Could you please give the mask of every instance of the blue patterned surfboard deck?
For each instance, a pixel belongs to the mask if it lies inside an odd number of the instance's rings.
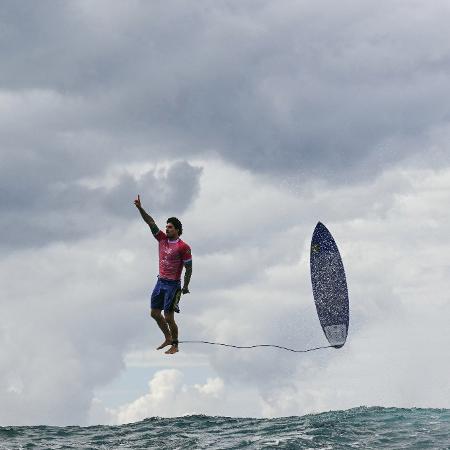
[[[326,227],[319,221],[313,233],[311,244],[310,262],[312,289],[316,308],[322,328],[329,343],[336,348],[342,347],[345,343],[347,338],[349,323],[349,302],[346,278],[343,263],[337,246],[332,235]]]

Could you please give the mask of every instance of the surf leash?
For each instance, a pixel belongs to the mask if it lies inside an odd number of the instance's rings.
[[[189,340],[184,341],[177,341],[181,344],[204,344],[221,346],[234,348],[239,349],[265,348],[269,347],[276,348],[296,353],[304,353],[318,350],[328,348],[334,347],[333,345],[323,346],[307,349],[294,349],[282,346],[271,344],[260,344],[248,346],[239,346],[235,345],[216,342],[205,341]]]

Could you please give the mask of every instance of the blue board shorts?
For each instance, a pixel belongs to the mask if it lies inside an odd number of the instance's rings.
[[[155,286],[151,295],[151,308],[154,309],[163,310],[166,312],[174,311],[178,313],[180,312],[178,305],[180,299],[181,293],[181,280],[170,280],[158,277],[158,280]]]

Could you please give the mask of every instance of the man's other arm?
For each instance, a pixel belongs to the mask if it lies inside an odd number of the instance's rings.
[[[192,260],[184,263],[185,270],[183,287],[182,290],[183,294],[188,293],[189,293],[189,288],[188,288],[192,273]]]

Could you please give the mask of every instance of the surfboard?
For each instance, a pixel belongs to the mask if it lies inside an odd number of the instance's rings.
[[[314,299],[319,320],[325,335],[330,345],[336,348],[341,348],[345,343],[348,335],[349,319],[349,299],[345,272],[341,256],[334,238],[324,224],[318,222],[314,230],[311,241],[310,262],[311,280]]]

